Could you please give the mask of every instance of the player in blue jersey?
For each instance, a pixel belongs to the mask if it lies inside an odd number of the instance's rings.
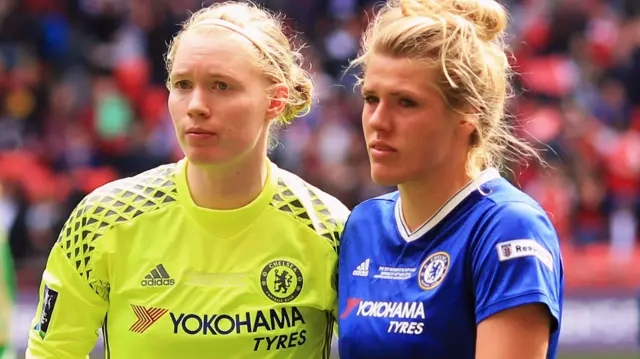
[[[541,160],[534,149],[511,135],[504,114],[510,70],[503,40],[507,19],[506,11],[495,0],[408,0],[391,2],[379,11],[365,34],[362,53],[354,64],[362,66],[363,126],[374,182],[388,186],[397,185],[398,191],[362,203],[353,210],[342,237],[339,267],[339,347],[341,359],[377,358],[480,359],[552,359],[556,356],[562,309],[564,275],[557,234],[545,212],[535,201],[501,177],[498,170],[506,159],[518,155]]]

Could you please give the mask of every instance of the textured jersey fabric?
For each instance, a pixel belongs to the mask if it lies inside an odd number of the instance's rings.
[[[336,278],[339,237],[349,212],[339,201],[305,182],[296,176],[271,164],[266,184],[261,194],[251,204],[236,210],[220,211],[201,208],[194,204],[188,190],[185,172],[188,162],[184,160],[176,164],[162,166],[134,177],[115,181],[93,192],[80,203],[68,220],[50,256],[40,290],[40,301],[30,334],[26,358],[80,359],[86,357],[96,343],[99,327],[104,333],[106,358],[125,359],[204,358],[328,358],[337,306]]]

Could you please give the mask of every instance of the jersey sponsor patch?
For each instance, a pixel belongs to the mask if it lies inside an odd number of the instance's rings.
[[[450,257],[448,253],[442,251],[430,255],[421,265],[419,269],[418,280],[420,288],[424,290],[431,290],[440,285],[446,276],[450,266]]]
[[[169,311],[166,309],[149,307],[149,308],[137,305],[131,305],[137,319],[135,323],[131,326],[129,330],[135,333],[143,333]]]
[[[266,310],[251,311],[240,313],[206,313],[202,314],[181,312],[175,312],[167,309],[141,306],[131,305],[137,319],[129,330],[138,334],[142,334],[159,321],[166,321],[158,328],[167,330],[166,322],[170,319],[173,335],[189,335],[194,336],[217,335],[244,335],[248,333],[260,335],[253,338],[253,351],[266,351],[287,349],[304,345],[307,338],[306,321],[300,309],[294,306],[290,307],[273,308]],[[285,333],[272,333],[283,329]]]
[[[383,320],[387,322],[387,333],[398,334],[421,335],[424,329],[425,310],[423,302],[368,301],[357,298],[348,298],[347,302],[347,306],[340,316],[343,319],[347,319],[353,312],[358,317],[369,317],[378,320]]]
[[[261,272],[260,282],[263,293],[270,299],[277,303],[285,303],[290,302],[297,298],[301,292],[303,287],[303,276],[299,268],[294,264],[288,261],[282,260],[276,260],[267,264]]]
[[[38,333],[41,339],[44,339],[48,330],[51,321],[55,306],[58,296],[58,292],[52,289],[45,285],[44,290],[42,305],[42,309],[39,321],[34,328]]]
[[[553,257],[551,253],[539,243],[537,241],[530,239],[519,239],[500,243],[497,244],[498,259],[502,262],[513,259],[532,256],[537,258],[539,260],[553,272]]]

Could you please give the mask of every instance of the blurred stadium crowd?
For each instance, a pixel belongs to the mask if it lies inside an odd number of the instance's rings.
[[[167,44],[185,16],[203,3],[198,0],[0,0],[0,231],[7,234],[18,266],[20,283],[28,288],[37,285],[47,254],[71,210],[83,196],[100,184],[181,158],[166,107],[164,55]],[[640,284],[640,166],[640,0],[504,0],[513,17],[509,40],[514,54],[516,95],[509,106],[518,133],[538,143],[550,167],[513,163],[511,177],[550,212],[564,244],[568,287],[638,288]],[[352,75],[343,71],[358,50],[358,40],[374,2],[369,0],[267,0],[258,2],[285,13],[291,26],[297,31],[296,41],[307,44],[303,52],[319,93],[312,112],[283,131],[272,157],[280,166],[292,170],[319,187],[341,198],[349,206],[389,190],[372,185],[360,128],[361,99]]]

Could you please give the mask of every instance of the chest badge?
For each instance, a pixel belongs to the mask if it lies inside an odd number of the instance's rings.
[[[424,290],[431,290],[435,288],[443,281],[447,274],[450,266],[450,257],[448,253],[441,251],[431,255],[425,260],[423,262],[420,267],[418,277],[419,286]]]
[[[283,303],[290,302],[299,296],[303,287],[303,276],[299,268],[294,264],[288,261],[282,260],[276,260],[267,264],[261,272],[260,282],[263,293],[270,299],[277,303]]]

